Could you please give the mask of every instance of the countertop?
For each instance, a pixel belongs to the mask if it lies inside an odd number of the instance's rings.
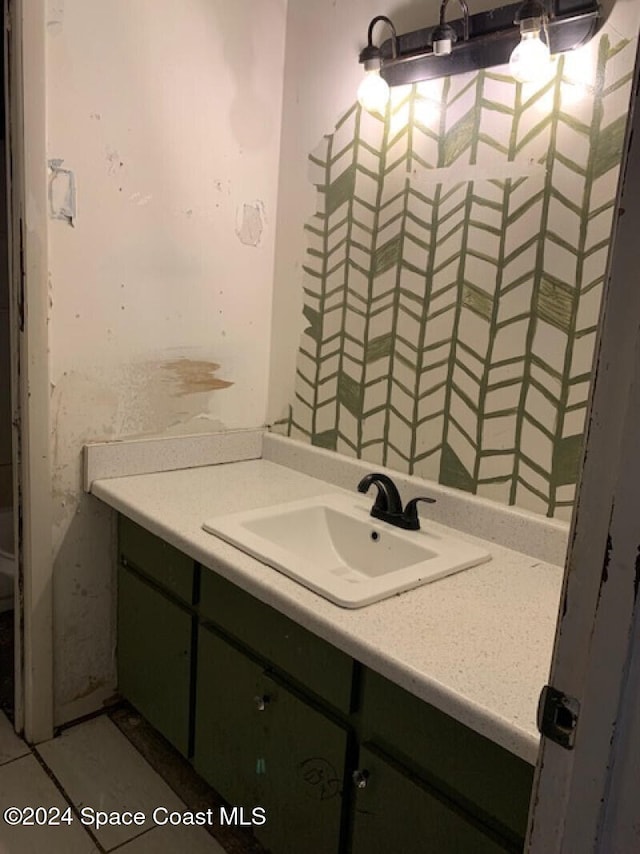
[[[200,528],[202,522],[216,515],[344,490],[332,484],[263,458],[179,470],[93,480],[90,491],[103,501],[192,557],[399,685],[532,764],[536,761],[539,739],[535,722],[537,701],[549,671],[563,574],[562,568],[466,533],[456,532],[459,537],[490,549],[492,561],[360,609],[348,610],[335,605]],[[450,530],[434,522],[426,522],[439,531]]]

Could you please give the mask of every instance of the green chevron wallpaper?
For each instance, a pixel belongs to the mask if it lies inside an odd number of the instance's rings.
[[[574,498],[597,326],[636,46],[604,32],[592,47],[589,74],[580,73],[579,57],[558,58],[553,78],[534,90],[515,83],[502,69],[480,71],[395,90],[385,118],[372,116],[354,105],[310,156],[312,179],[318,190],[318,210],[306,226],[308,245],[303,279],[305,328],[298,353],[295,396],[288,416],[275,429],[314,444],[550,516],[569,518]]]

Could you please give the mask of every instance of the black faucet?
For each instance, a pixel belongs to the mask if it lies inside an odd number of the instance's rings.
[[[357,488],[359,492],[366,493],[372,484],[376,486],[377,490],[376,498],[370,514],[373,517],[389,523],[397,527],[409,530],[420,530],[420,524],[417,509],[418,502],[435,503],[435,499],[421,496],[409,500],[403,512],[401,499],[397,487],[391,478],[381,473],[372,473],[365,476],[358,484]]]
[[[357,487],[358,491],[365,494],[373,483],[377,488],[377,495],[370,515],[377,518],[387,521],[389,516],[400,516],[402,513],[402,502],[397,487],[391,478],[384,474],[380,473],[371,473],[362,478]]]

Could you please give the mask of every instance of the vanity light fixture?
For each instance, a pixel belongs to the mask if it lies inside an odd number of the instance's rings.
[[[447,55],[452,52],[453,45],[458,39],[456,31],[451,25],[446,23],[445,16],[446,8],[449,0],[442,0],[440,8],[440,23],[434,30],[432,34],[432,46],[433,54],[440,56]],[[468,42],[469,36],[469,11],[466,0],[458,0],[463,14],[463,40]]]
[[[532,82],[544,75],[550,63],[550,51],[548,43],[547,16],[544,6],[540,0],[525,0],[517,11],[514,21],[520,27],[520,41],[511,54],[509,64],[511,73],[518,82]],[[540,37],[544,32],[545,40]]]
[[[470,14],[466,0],[458,0],[464,17],[447,23],[444,17],[449,0],[442,0],[438,25],[399,35],[390,19],[384,16],[376,16],[369,25],[368,43],[359,56],[368,78],[371,73],[390,86],[397,86],[509,63],[515,78],[520,81],[535,79],[532,68],[543,76],[550,56],[580,47],[593,37],[601,24],[600,9],[597,0],[526,0],[476,14]],[[378,47],[373,44],[373,28],[380,21],[385,21],[393,35]],[[359,89],[360,104],[367,105],[366,93],[361,97]],[[383,87],[376,82],[367,85],[383,91]]]
[[[367,46],[360,52],[359,61],[364,64],[365,76],[359,86],[357,96],[359,102],[363,108],[370,112],[383,115],[390,95],[389,85],[380,75],[382,60],[381,50],[373,44],[373,30],[377,23],[385,22],[392,32],[391,43],[391,59],[397,59],[398,47],[396,30],[392,22],[388,17],[380,15],[373,18],[369,25]]]

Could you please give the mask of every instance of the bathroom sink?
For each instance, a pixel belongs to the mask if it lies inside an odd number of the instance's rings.
[[[455,537],[430,531],[428,520],[424,520],[420,531],[405,531],[370,517],[371,503],[354,496],[337,493],[258,509],[219,516],[204,522],[203,528],[271,567],[280,571],[338,605],[349,608],[358,608],[484,562],[492,557],[487,551]]]

